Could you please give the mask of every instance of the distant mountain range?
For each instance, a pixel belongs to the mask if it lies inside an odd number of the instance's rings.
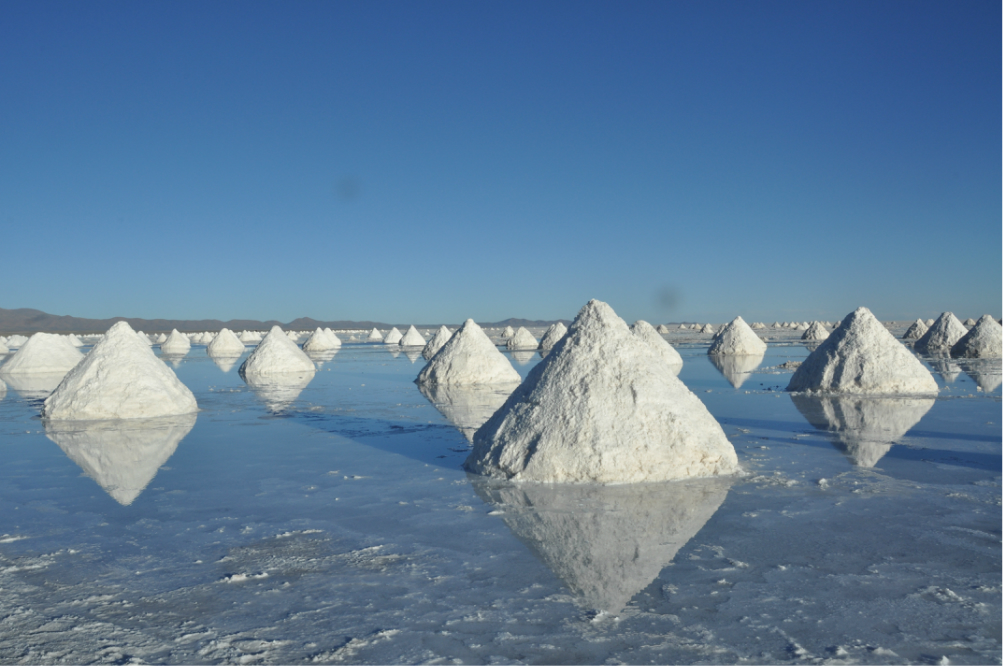
[[[389,324],[384,322],[339,320],[335,321],[322,321],[303,316],[287,323],[274,320],[263,321],[246,319],[223,321],[214,319],[205,320],[149,319],[125,317],[117,317],[106,319],[92,319],[61,315],[52,315],[39,310],[25,308],[15,309],[0,308],[0,333],[7,334],[15,333],[52,332],[97,333],[105,331],[118,321],[126,321],[133,329],[148,332],[168,332],[174,329],[185,332],[217,331],[224,327],[234,331],[251,330],[267,330],[276,324],[287,330],[313,330],[320,326],[335,329],[388,329],[392,326],[405,327],[411,324]],[[550,321],[510,318],[499,322],[477,322],[483,327],[539,327],[548,326],[558,320]],[[422,328],[433,327],[441,324],[415,324]],[[568,320],[560,320],[567,324]]]

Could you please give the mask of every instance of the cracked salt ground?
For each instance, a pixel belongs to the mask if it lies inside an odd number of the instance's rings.
[[[278,400],[241,382],[234,367],[224,373],[197,347],[176,368],[202,408],[194,425],[157,469],[149,470],[120,452],[123,441],[79,466],[37,419],[37,403],[10,390],[0,404],[0,660],[6,662],[220,663],[603,662],[979,663],[1000,661],[1000,390],[980,391],[966,369],[929,406],[828,400],[805,405],[783,392],[790,375],[743,370],[741,381],[710,364],[705,342],[676,345],[685,362],[680,376],[722,424],[748,474],[741,477],[632,488],[510,486],[466,475],[459,466],[469,449],[465,433],[482,417],[467,397],[423,396],[413,382],[419,367],[377,345],[346,345],[296,395]],[[805,359],[805,347],[771,345],[759,368]],[[155,430],[147,440],[174,442],[168,430]]]

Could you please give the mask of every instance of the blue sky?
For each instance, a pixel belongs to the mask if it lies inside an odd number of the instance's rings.
[[[830,319],[865,304],[882,319],[930,317],[949,309],[964,317],[1001,313],[1001,7],[995,2],[280,2],[7,2],[0,3],[0,305],[87,317],[342,319],[423,322],[572,317],[589,298],[605,299],[628,321]]]

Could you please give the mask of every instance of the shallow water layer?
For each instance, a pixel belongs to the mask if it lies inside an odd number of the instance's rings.
[[[562,488],[489,482],[462,472],[470,432],[504,395],[421,393],[412,381],[425,361],[375,345],[345,345],[307,382],[249,387],[237,376],[238,363],[214,363],[199,346],[173,364],[203,409],[194,422],[139,423],[126,433],[78,424],[50,430],[38,419],[39,395],[10,386],[0,402],[0,656],[3,662],[173,662],[728,663],[747,662],[916,663],[1000,662],[1001,393],[982,369],[933,368],[943,389],[937,400],[824,400],[785,394],[790,372],[775,367],[808,355],[803,344],[773,344],[760,363],[710,363],[704,341],[679,344],[685,363],[679,377],[707,404],[735,446],[746,474],[737,478],[632,486]],[[540,357],[522,355],[514,364],[524,377]]]

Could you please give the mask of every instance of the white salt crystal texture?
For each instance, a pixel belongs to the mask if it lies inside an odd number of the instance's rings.
[[[405,334],[401,338],[399,342],[401,347],[423,347],[427,344],[424,338],[415,327],[414,325],[411,325]]]
[[[432,338],[422,350],[422,357],[426,360],[430,360],[448,341],[453,334],[447,327],[443,325],[438,330]]]
[[[184,335],[178,332],[177,329],[173,329],[170,335],[161,343],[160,347],[163,354],[178,355],[185,355],[190,351],[191,343],[189,339]]]
[[[244,343],[233,332],[226,328],[222,328],[218,334],[207,344],[207,354],[211,357],[238,357],[244,353],[245,349]]]
[[[579,313],[568,332],[547,357],[537,365],[504,404],[475,435],[474,448],[464,465],[469,471],[521,481],[606,484],[659,481],[692,477],[732,474],[740,470],[735,452],[716,420],[697,397],[676,378],[660,355],[630,331],[609,305],[593,299]]]
[[[246,380],[248,376],[258,377],[288,373],[306,373],[312,376],[315,371],[314,365],[310,358],[276,324],[239,368],[239,374]]]
[[[916,341],[914,347],[919,353],[934,354],[948,354],[953,346],[968,333],[968,329],[961,323],[953,313],[944,311],[930,327],[928,331]]]
[[[715,338],[708,350],[708,355],[763,355],[768,347],[739,315],[728,324],[724,326]]]
[[[683,365],[683,359],[675,349],[647,322],[643,320],[638,320],[632,325],[631,329],[632,333],[651,347],[666,363],[672,370],[674,374],[678,374]]]
[[[955,358],[1000,358],[1003,354],[1003,327],[990,315],[986,314],[981,317],[966,334],[951,347],[951,356]]]
[[[65,374],[86,357],[74,347],[65,336],[40,332],[32,335],[28,341],[0,367],[0,375],[25,374],[60,373]]]
[[[545,351],[551,350],[564,336],[567,332],[567,327],[561,322],[557,322],[549,327],[545,332],[539,344],[539,349]]]
[[[420,384],[472,385],[518,384],[522,378],[486,334],[472,319],[468,319],[432,358],[419,374],[416,381]]]
[[[506,346],[508,350],[535,350],[539,348],[539,342],[525,327],[520,327],[512,336],[507,339]]]

